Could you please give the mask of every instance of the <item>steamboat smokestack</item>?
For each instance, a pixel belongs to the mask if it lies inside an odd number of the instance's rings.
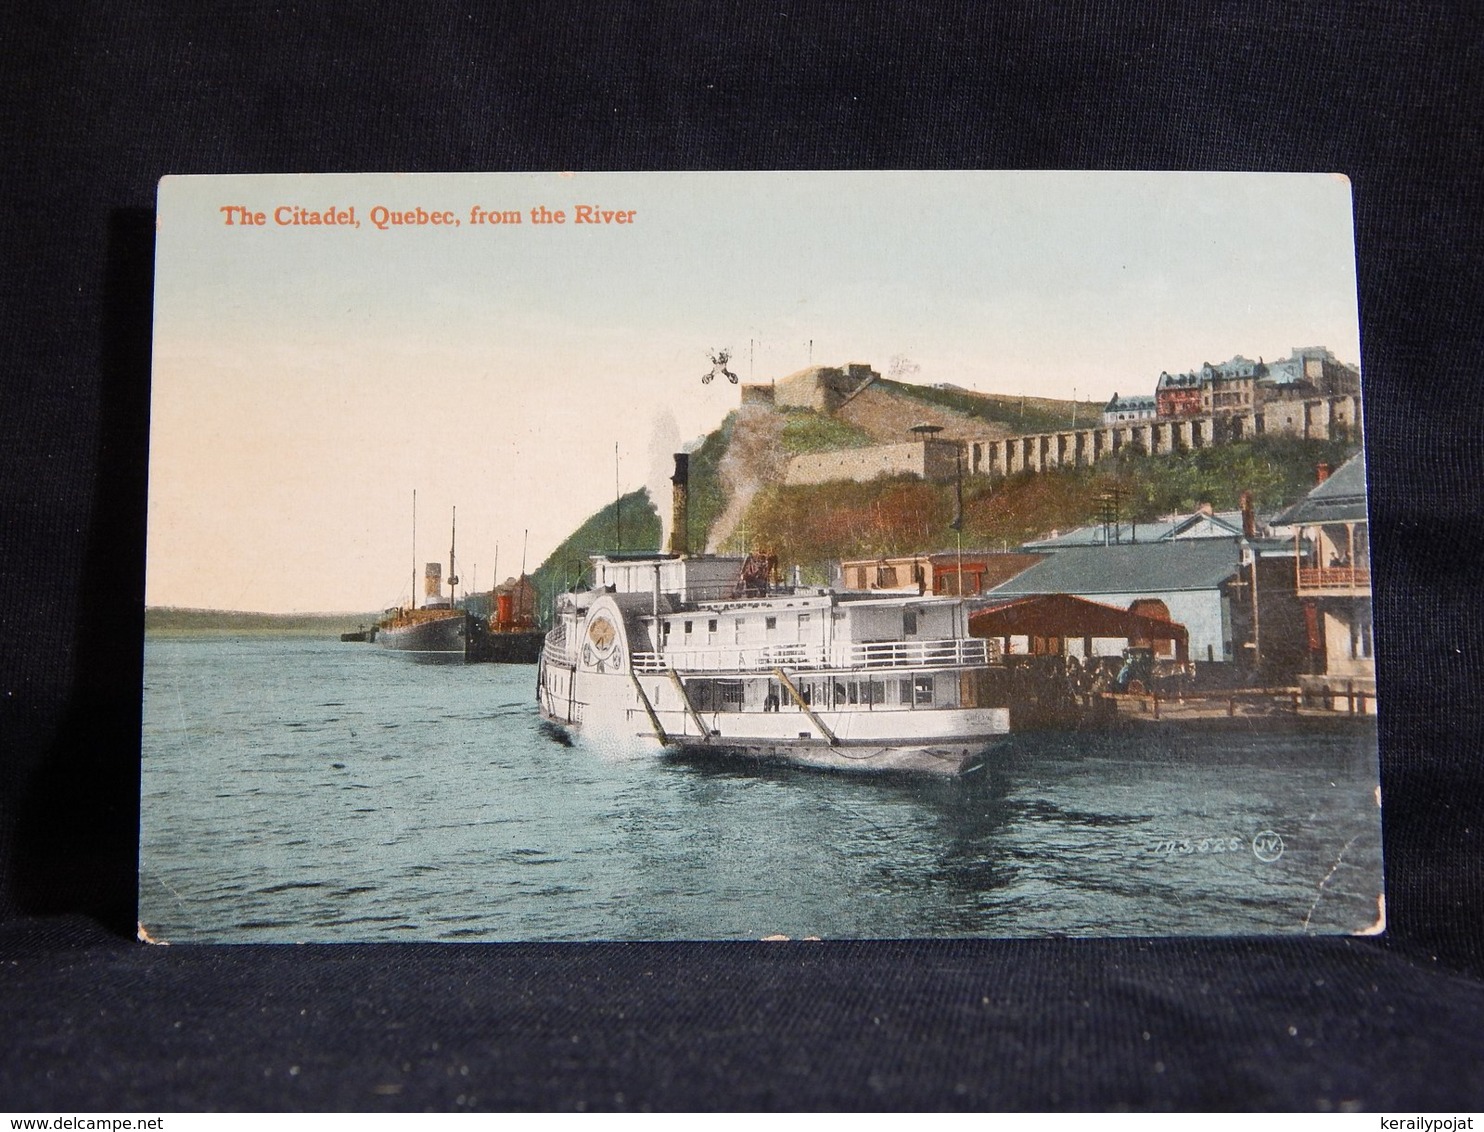
[[[426,563],[424,579],[425,607],[430,607],[443,602],[443,596],[441,592],[441,563],[435,562]]]
[[[675,471],[671,481],[673,486],[672,499],[672,529],[670,538],[669,553],[684,556],[689,553],[688,542],[688,454],[684,453],[674,453]]]

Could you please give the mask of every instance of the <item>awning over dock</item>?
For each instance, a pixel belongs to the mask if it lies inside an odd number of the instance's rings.
[[[1184,626],[1172,621],[1065,594],[1044,594],[992,600],[973,609],[969,617],[970,631],[974,636],[989,638],[1020,636],[1047,638],[1119,638],[1134,642],[1170,641],[1174,643],[1177,660],[1183,664],[1188,658],[1188,633]]]

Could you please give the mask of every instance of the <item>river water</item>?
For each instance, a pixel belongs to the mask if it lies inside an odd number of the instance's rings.
[[[145,650],[140,920],[156,940],[228,942],[292,941],[853,938],[1313,933],[1361,932],[1376,921],[1382,861],[1374,726],[1296,722],[1285,732],[1227,725],[1140,725],[1104,732],[1017,734],[995,748],[984,771],[955,782],[915,782],[607,752],[554,739],[536,715],[534,666],[423,666],[371,646],[279,638],[148,638]]]

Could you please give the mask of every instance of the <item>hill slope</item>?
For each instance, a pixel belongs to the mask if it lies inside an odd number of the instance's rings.
[[[1103,402],[1081,401],[982,393],[964,389],[948,389],[910,384],[888,379],[879,379],[870,387],[897,400],[908,413],[913,405],[951,413],[984,425],[997,426],[1006,435],[1039,433],[1070,429],[1077,426],[1088,427],[1099,420],[1104,407]]]
[[[1270,513],[1302,496],[1313,485],[1315,465],[1324,461],[1336,466],[1355,452],[1354,445],[1274,437],[1164,456],[1135,455],[1106,460],[1094,467],[1071,467],[999,478],[966,476],[963,487],[963,544],[983,548],[1011,547],[1046,534],[1100,521],[1104,497],[1117,493],[1121,521],[1146,522],[1167,514],[1192,512],[1205,502],[1222,511],[1238,508],[1242,492],[1250,491],[1259,514]],[[951,548],[959,535],[950,525],[957,507],[955,484],[931,484],[908,475],[861,483],[849,482],[792,486],[775,483],[759,491],[743,522],[756,548],[768,548],[789,563],[800,563],[819,581],[826,577],[825,565],[832,559],[892,555]]]
[[[909,476],[790,487],[783,482],[791,456],[902,439],[909,426],[923,420],[954,422],[981,435],[990,428],[1005,434],[1071,426],[1074,406],[1065,402],[996,396],[928,388],[881,379],[833,416],[806,409],[744,404],[691,452],[690,548],[736,554],[765,548],[823,581],[830,561],[950,548],[959,536],[950,526],[957,507],[955,484],[929,484]],[[1220,510],[1236,509],[1242,492],[1251,491],[1260,515],[1293,502],[1311,487],[1316,463],[1337,465],[1355,452],[1355,445],[1275,436],[1161,456],[1125,453],[1090,468],[1063,468],[1002,478],[966,476],[963,487],[963,541],[966,546],[1001,548],[1099,520],[1106,496],[1117,493],[1121,521],[1147,522],[1165,514],[1190,513],[1205,502]],[[616,511],[612,503],[591,516],[535,571],[543,603],[586,570],[588,556],[617,547]],[[668,519],[670,500],[652,501],[643,489],[623,497],[623,550],[660,550],[663,529],[657,503]],[[1078,402],[1076,419],[1086,426],[1101,409],[1097,404]]]

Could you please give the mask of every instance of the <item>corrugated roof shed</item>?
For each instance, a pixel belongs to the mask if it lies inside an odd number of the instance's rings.
[[[1184,516],[1166,517],[1151,521],[1135,523],[1125,518],[1119,521],[1119,541],[1127,543],[1136,541],[1140,543],[1174,539],[1205,537],[1228,538],[1240,535],[1242,530],[1242,516],[1240,510],[1210,514],[1199,512]],[[1023,544],[1026,550],[1060,549],[1072,546],[1103,545],[1105,536],[1104,524],[1093,524],[1068,531],[1056,537],[1036,540]]]
[[[1184,626],[1171,621],[1064,594],[1049,594],[997,600],[975,610],[970,616],[970,632],[981,637],[1018,636],[1123,638],[1127,640],[1167,640],[1175,642],[1182,658],[1188,651],[1188,633]]]
[[[1061,549],[990,592],[993,597],[1056,593],[1077,594],[1123,594],[1215,589],[1238,572],[1241,554],[1239,540],[1215,538]]]

